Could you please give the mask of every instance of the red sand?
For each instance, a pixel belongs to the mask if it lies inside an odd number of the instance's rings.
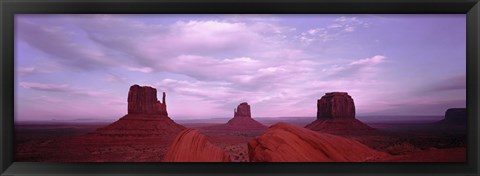
[[[354,134],[371,134],[377,132],[375,129],[370,127],[357,119],[353,118],[336,118],[332,119],[318,119],[309,124],[305,126],[305,128],[316,131],[319,131],[328,133],[341,135]],[[344,130],[347,129],[349,130]]]
[[[432,149],[415,152],[410,153],[403,155],[391,156],[393,157],[379,159],[375,160],[372,160],[372,162],[465,162],[466,160],[466,147],[456,147],[458,148],[436,149]]]
[[[97,129],[94,133],[98,135],[119,136],[137,136],[141,137],[150,136],[157,136],[174,135],[186,128],[176,123],[167,116],[165,115],[157,115],[135,114],[128,114],[115,122],[105,127]]]
[[[95,127],[100,127],[105,124],[31,124],[29,125],[16,125],[16,150],[15,161],[66,162],[161,162],[175,138],[176,134],[155,135],[151,136],[143,135],[125,135],[121,137],[117,135],[104,135],[86,134],[94,132]],[[410,125],[385,124],[381,126],[377,125],[374,127],[381,129],[375,134],[352,134],[340,136],[356,140],[372,149],[391,154],[391,157],[374,160],[368,160],[368,162],[450,162],[465,161],[466,155],[464,134],[454,130],[443,130],[433,125],[424,125],[414,128]],[[216,130],[205,128],[214,124],[187,125],[188,127],[197,129],[204,134],[209,142],[227,152],[232,162],[248,162],[249,158],[247,143],[253,139],[262,135],[265,130]],[[394,132],[384,132],[384,130],[395,127]]]

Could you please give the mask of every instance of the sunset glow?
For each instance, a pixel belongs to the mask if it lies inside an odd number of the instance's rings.
[[[134,84],[151,86],[157,88],[161,100],[161,92],[166,92],[168,114],[173,119],[184,119],[232,117],[234,108],[241,102],[248,102],[252,107],[252,117],[312,117],[316,115],[316,101],[327,92],[342,91],[354,97],[357,115],[443,115],[446,109],[456,107],[466,107],[466,27],[465,14],[448,15],[15,15],[16,120],[82,120],[95,119],[114,120],[126,114],[127,98],[129,87]]]

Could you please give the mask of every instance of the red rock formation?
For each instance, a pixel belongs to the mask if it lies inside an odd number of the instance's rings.
[[[309,124],[305,126],[305,128],[316,131],[320,131],[333,134],[344,135],[355,135],[372,134],[377,132],[377,130],[356,119],[346,118],[338,118],[334,119],[329,119],[321,120],[323,119],[318,119]]]
[[[97,129],[94,134],[101,135],[116,136],[120,137],[125,136],[125,137],[130,136],[144,137],[153,136],[168,136],[172,137],[176,134],[185,129],[185,127],[176,123],[167,116],[163,115],[136,114],[135,114],[128,114],[111,124],[105,127]]]
[[[451,125],[466,125],[467,123],[467,112],[466,108],[449,108],[445,113],[445,118],[443,119],[439,122],[440,124]]]
[[[247,117],[251,118],[251,114],[250,107],[247,102],[244,102],[237,106],[237,107],[234,111],[234,118],[237,117]]]
[[[312,130],[325,132],[335,134],[364,134],[373,133],[377,131],[373,128],[372,128],[360,121],[355,118],[355,107],[354,102],[351,96],[344,92],[333,92],[329,93],[326,93],[322,98],[317,101],[317,120],[314,121],[306,126],[305,127]]]
[[[157,90],[153,87],[134,85],[130,87],[128,98],[128,114],[121,118],[117,121],[105,127],[97,129],[95,134],[99,135],[122,136],[173,136],[184,129],[186,128],[176,123],[168,117],[165,99],[166,96],[163,92],[163,103],[159,102],[157,98]]]
[[[234,111],[234,117],[227,122],[226,124],[214,126],[209,129],[213,129],[226,130],[228,129],[235,130],[263,130],[267,128],[268,127],[264,125],[255,120],[251,117],[250,105],[247,104],[249,103],[244,102],[237,106],[237,107]]]
[[[332,92],[330,93],[326,93],[322,98],[317,101],[317,119],[326,118],[355,118],[355,109],[354,102],[350,95],[347,94],[349,93],[343,92]]]
[[[273,125],[262,135],[252,140],[248,143],[249,154],[251,162],[360,162],[377,159],[388,156],[388,154],[374,150],[354,140],[349,139],[324,133],[315,132],[310,130],[285,123],[278,123]]]
[[[164,159],[164,162],[230,162],[230,156],[224,151],[220,148],[212,144],[208,141],[206,136],[202,134],[197,130],[193,129],[186,129],[179,133],[173,143],[169,148],[167,153]]]
[[[134,85],[132,87],[131,85],[128,95],[128,114],[155,114],[168,115],[166,110],[165,93],[164,91],[163,95],[163,103],[158,100],[157,97],[157,90],[154,88],[148,86],[144,86]]]
[[[265,129],[268,127],[251,118],[231,118],[225,125],[225,127],[236,130],[256,130]]]

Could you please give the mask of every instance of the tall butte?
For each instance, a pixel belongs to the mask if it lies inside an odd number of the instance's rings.
[[[234,117],[228,121],[225,125],[227,127],[231,129],[242,130],[254,130],[258,129],[259,130],[268,128],[266,126],[260,123],[252,118],[251,115],[250,105],[246,102],[242,102],[244,103],[239,104],[235,110],[234,108]]]
[[[165,102],[166,95],[164,91],[161,103],[157,98],[157,90],[154,88],[146,86],[133,85],[130,88],[128,95],[128,114],[144,114],[163,115],[168,116],[166,108],[166,100]]]
[[[340,134],[355,134],[368,133],[376,131],[374,128],[372,128],[355,118],[355,107],[353,99],[348,93],[344,92],[330,92],[321,97],[321,99],[317,100],[317,119],[311,123],[306,126],[306,128],[316,131],[320,131],[329,133]]]
[[[176,123],[168,117],[165,91],[163,94],[162,103],[157,98],[157,89],[147,86],[132,85],[129,90],[127,99],[128,103],[128,113],[115,122],[105,127],[97,129],[95,133],[99,135],[118,136],[173,136],[186,128]]]
[[[466,108],[449,108],[451,109],[447,109],[445,113],[445,118],[438,122],[441,124],[448,125],[458,125],[463,126],[467,125],[467,112]]]
[[[244,102],[240,104],[234,110],[234,116],[225,124],[210,127],[210,129],[235,130],[264,130],[268,127],[253,119],[251,116],[251,110],[250,105],[246,102]]]

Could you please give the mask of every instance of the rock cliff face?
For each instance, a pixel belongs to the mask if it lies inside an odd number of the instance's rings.
[[[377,130],[358,120],[359,119],[343,118],[340,118],[336,119],[316,120],[306,126],[305,128],[310,129],[315,131],[319,131],[333,134],[342,135],[357,135],[372,134],[378,132]]]
[[[443,124],[460,125],[466,125],[467,123],[467,115],[466,108],[449,108],[445,113],[445,118],[439,122]]]
[[[285,123],[278,123],[273,125],[262,135],[252,140],[248,143],[249,157],[252,162],[361,162],[389,156],[388,154],[374,150],[354,140],[319,132],[315,132],[310,130]]]
[[[466,108],[452,108],[448,109],[445,113],[445,119],[465,119],[467,117]]]
[[[178,133],[184,129],[185,127],[174,122],[173,120],[166,116],[160,115],[136,114],[127,114],[116,121],[102,128],[96,129],[95,134],[99,135],[103,135],[121,137],[145,137],[160,136],[172,138]]]
[[[234,117],[227,122],[223,127],[236,130],[260,130],[268,128],[264,125],[255,120],[251,117],[250,105],[247,104],[249,103],[244,102],[237,106],[237,107],[234,111]]]
[[[218,147],[212,144],[208,141],[206,136],[202,134],[197,130],[191,129],[186,129],[179,133],[176,137],[173,143],[168,150],[163,162],[230,162],[230,157],[225,151]]]
[[[157,98],[157,90],[154,88],[146,86],[133,85],[130,88],[128,95],[128,114],[153,114],[168,115],[166,108],[165,96],[167,95],[163,91],[163,102],[160,102]]]
[[[163,103],[159,102],[157,98],[157,90],[153,87],[134,85],[130,87],[128,95],[128,114],[124,116],[115,122],[105,127],[96,130],[95,134],[99,135],[120,136],[166,136],[173,137],[179,132],[186,128],[176,123],[168,117],[165,99],[167,94],[163,93]]]
[[[330,118],[355,118],[355,107],[354,102],[350,95],[347,94],[349,93],[343,92],[332,92],[330,93],[326,93],[322,98],[317,101],[317,119]]]
[[[319,131],[336,134],[358,134],[373,133],[377,131],[373,128],[372,128],[355,118],[355,107],[353,99],[348,93],[342,92],[330,92],[332,93],[327,93],[323,96],[317,102],[317,119],[304,127],[315,131]]]
[[[250,105],[246,102],[244,102],[240,104],[234,110],[234,117],[231,119],[225,124],[206,127],[206,129],[213,130],[238,130],[242,131],[247,130],[258,130],[262,131],[268,128],[264,125],[252,118],[251,115]]]
[[[234,118],[237,117],[246,117],[251,118],[251,114],[250,107],[247,102],[245,102],[241,103],[235,110],[234,108]]]

